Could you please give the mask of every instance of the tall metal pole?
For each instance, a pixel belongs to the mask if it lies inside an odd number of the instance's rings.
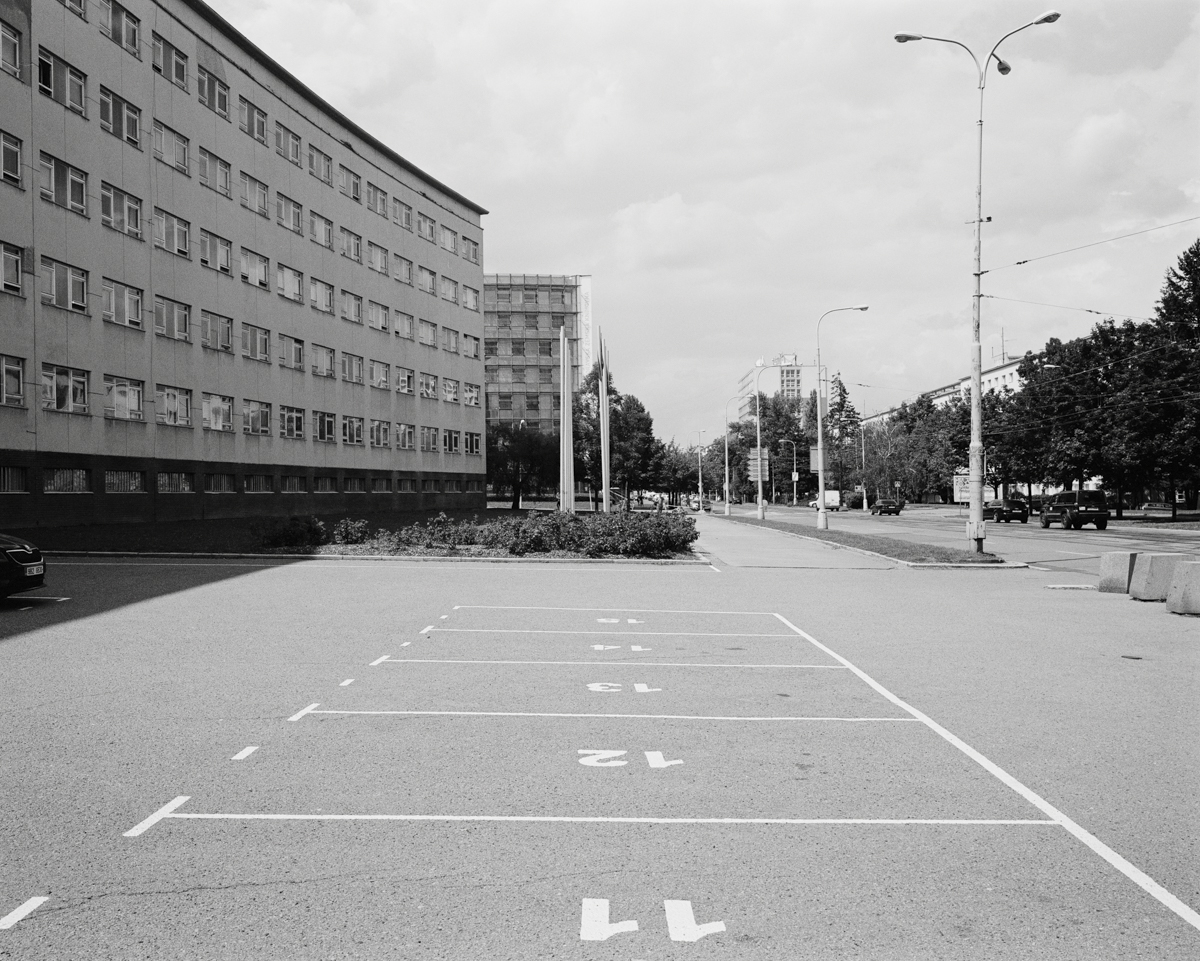
[[[868,511],[867,496],[866,469],[865,427],[860,419],[860,435],[862,446],[862,511]]]
[[[781,438],[782,442],[791,444],[793,447],[793,476],[792,480],[793,484],[793,497],[792,506],[795,507],[797,500],[797,446],[796,442],[786,438]]]
[[[611,509],[610,497],[611,475],[610,433],[608,389],[608,358],[606,345],[601,336],[599,345],[601,365],[599,386],[599,421],[601,436],[601,459],[602,505],[603,512],[608,513]]]
[[[724,492],[725,498],[724,512],[725,516],[730,516],[730,483],[729,460],[729,419],[728,405],[735,400],[742,400],[745,395],[738,395],[728,399],[725,406],[724,440],[725,454]]]
[[[698,437],[697,446],[698,468],[698,512],[703,513],[703,495],[702,472],[702,435],[707,430],[696,430]]]

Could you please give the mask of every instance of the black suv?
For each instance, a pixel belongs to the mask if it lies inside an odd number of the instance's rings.
[[[1065,491],[1055,495],[1044,502],[1041,514],[1041,527],[1048,528],[1052,522],[1059,522],[1064,529],[1071,528],[1078,530],[1088,523],[1093,523],[1097,530],[1104,530],[1107,526],[1110,517],[1104,491]]]
[[[1015,499],[992,500],[985,504],[983,513],[985,519],[990,519],[995,522],[1017,520],[1021,523],[1027,523],[1029,518],[1029,507],[1023,500]]]

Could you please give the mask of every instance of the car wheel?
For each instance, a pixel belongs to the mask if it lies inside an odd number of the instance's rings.
[[[1108,524],[1107,520],[1100,520],[1095,523],[1096,529],[1099,530],[1105,530]]]
[[[1084,523],[1082,519],[1076,519],[1071,522],[1072,529],[1076,530],[1080,530],[1084,527]]]
[[[1044,529],[1049,529],[1051,521],[1048,515],[1043,514],[1040,519],[1041,527]]]
[[[1019,521],[1023,524],[1027,524],[1028,522],[1028,517],[1022,517]]]

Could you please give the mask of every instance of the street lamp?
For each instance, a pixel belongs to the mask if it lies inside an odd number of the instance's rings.
[[[696,430],[698,437],[697,447],[698,467],[698,512],[703,514],[703,497],[702,474],[702,454],[703,448],[701,435],[707,430]]]
[[[789,443],[793,446],[793,470],[792,474],[793,488],[793,498],[792,507],[797,506],[797,447],[796,442],[783,437],[780,442]]]
[[[817,525],[818,529],[825,530],[828,526],[825,498],[824,453],[822,406],[822,373],[819,334],[821,321],[831,313],[850,310],[867,311],[869,305],[857,305],[848,307],[836,308],[827,311],[818,318],[816,329],[818,392],[817,403],[818,465],[818,512]]]
[[[971,437],[969,451],[970,514],[966,529],[967,539],[973,541],[975,552],[982,552],[985,533],[983,514],[983,446],[982,442],[980,310],[982,269],[981,262],[982,194],[983,106],[987,67],[995,58],[999,74],[1007,75],[1012,67],[995,53],[1005,39],[1032,26],[1057,22],[1061,15],[1058,11],[1051,10],[1032,21],[1006,34],[994,45],[981,66],[979,60],[970,48],[956,40],[909,33],[895,34],[895,40],[900,43],[927,39],[957,45],[968,52],[976,66],[978,75],[979,105],[975,237],[975,292],[973,296],[971,360],[972,370],[971,415]]]
[[[740,394],[728,399],[725,406],[724,439],[725,470],[724,477],[724,516],[731,516],[730,508],[729,453],[729,415],[728,406],[735,400],[745,399],[746,395]]]

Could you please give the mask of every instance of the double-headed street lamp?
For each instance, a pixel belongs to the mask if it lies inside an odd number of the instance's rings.
[[[981,265],[981,229],[983,224],[981,195],[983,134],[983,100],[988,66],[994,58],[1000,75],[1007,75],[1012,67],[997,55],[996,50],[1005,39],[1032,26],[1053,23],[1062,16],[1059,12],[1051,10],[1032,21],[1004,35],[992,48],[982,64],[970,48],[959,41],[911,33],[895,34],[895,40],[900,43],[927,39],[956,45],[967,51],[976,65],[978,74],[979,106],[977,167],[977,215],[975,219],[975,292],[973,296],[971,360],[972,380],[971,403],[971,437],[969,451],[970,512],[966,531],[968,539],[974,542],[974,550],[982,553],[986,527],[983,518],[983,451],[981,423],[981,350],[980,337]]]
[[[821,321],[831,313],[851,310],[864,311],[868,310],[868,305],[858,305],[831,309],[822,314],[818,320],[816,328],[818,390],[817,405],[818,475],[818,511],[817,528],[823,530],[828,529],[828,524],[825,500],[824,456],[822,404],[822,373],[819,335]]]

